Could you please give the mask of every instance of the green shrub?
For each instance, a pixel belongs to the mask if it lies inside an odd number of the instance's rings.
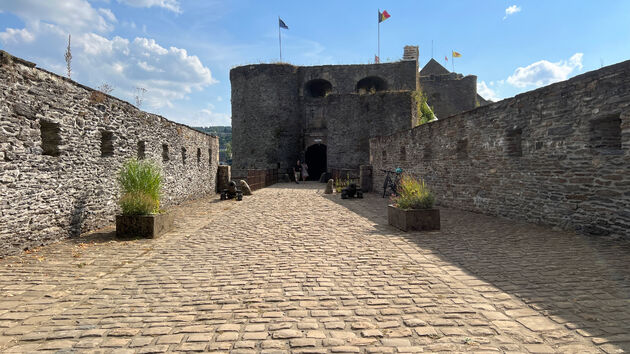
[[[393,198],[394,204],[397,207],[403,209],[429,209],[433,207],[435,201],[435,197],[428,187],[427,187],[422,179],[418,179],[405,173],[401,178],[398,187],[399,196]]]
[[[131,159],[124,164],[118,174],[118,181],[121,188],[122,196],[119,202],[124,215],[141,215],[155,213],[159,212],[162,181],[161,171],[158,165],[151,161],[147,160],[139,161],[135,159]]]
[[[126,193],[119,199],[119,204],[122,210],[123,215],[145,215],[157,212],[159,209],[159,201],[154,200],[152,197],[145,193],[141,192],[129,192],[131,193]]]
[[[419,89],[413,92],[413,98],[416,104],[417,118],[416,126],[430,122],[436,119],[435,115],[430,106],[428,105],[426,96],[424,96],[423,92]]]

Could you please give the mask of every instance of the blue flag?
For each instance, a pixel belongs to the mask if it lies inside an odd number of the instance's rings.
[[[279,27],[285,29],[289,29],[289,28],[282,19],[279,18]]]

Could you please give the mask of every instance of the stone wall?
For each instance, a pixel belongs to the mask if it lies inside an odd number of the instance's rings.
[[[330,82],[332,87],[331,94],[344,94],[357,92],[357,85],[360,80],[370,77],[375,77],[383,79],[386,85],[386,89],[390,91],[410,90],[412,91],[416,89],[416,79],[418,68],[416,59],[415,60],[401,61],[391,63],[354,65],[329,65],[319,66],[299,67],[298,80],[299,95],[308,97],[310,95],[305,90],[309,81],[317,79],[322,79]]]
[[[369,160],[368,143],[369,137],[411,128],[415,114],[411,103],[410,92],[416,89],[417,60],[375,65],[333,65],[306,67],[298,67],[286,64],[266,64],[242,66],[231,70],[230,77],[232,86],[233,176],[245,175],[247,169],[260,169],[279,168],[282,173],[290,168],[298,158],[304,158],[304,151],[317,142],[326,145],[328,150],[328,167],[355,168]],[[373,91],[364,90],[359,94],[358,83],[365,78],[383,83]],[[320,86],[310,86],[315,80]],[[316,89],[319,95],[312,95]]]
[[[37,68],[31,64],[0,51],[0,257],[111,224],[118,210],[117,201],[119,195],[115,177],[123,162],[132,157],[142,157],[156,161],[162,167],[165,180],[163,191],[162,206],[167,207],[198,196],[215,192],[219,145],[217,138],[167,120],[162,117],[144,112],[125,102],[98,92],[72,81]]]
[[[455,114],[474,109],[481,104],[477,100],[477,77],[473,75],[464,76],[460,74],[452,73],[442,75],[419,76],[419,85],[429,104],[432,108],[438,119],[443,119]]]
[[[436,194],[438,201],[443,205],[483,213],[556,226],[586,234],[630,237],[630,60],[575,77],[567,81],[555,84],[406,131],[370,140],[370,159],[373,166],[375,188],[381,188],[384,176],[380,170],[401,167],[407,172],[423,177]]]
[[[326,102],[323,114],[328,117],[342,117],[342,119],[328,119],[325,141],[328,147],[328,169],[353,169],[358,171],[360,165],[369,163],[369,138],[409,129],[413,126],[413,122],[416,118],[415,107],[411,92],[402,92],[387,92],[359,95],[360,94],[331,95],[325,98]]]
[[[232,128],[233,176],[241,176],[244,170],[255,168],[259,169],[278,168],[277,164],[281,163],[283,168],[289,167],[297,158],[298,151],[294,147],[299,144],[301,125],[298,108],[297,67],[286,64],[264,64],[244,66],[230,70],[230,76],[232,91]]]

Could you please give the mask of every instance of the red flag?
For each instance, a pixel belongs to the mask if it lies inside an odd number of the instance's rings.
[[[382,22],[391,17],[385,9],[381,14],[380,10],[378,13],[378,17],[379,23]]]

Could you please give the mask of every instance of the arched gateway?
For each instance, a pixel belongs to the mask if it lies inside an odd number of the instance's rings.
[[[305,161],[308,166],[309,180],[318,180],[323,172],[327,172],[327,149],[326,145],[322,144],[315,144],[308,147],[305,154]]]

